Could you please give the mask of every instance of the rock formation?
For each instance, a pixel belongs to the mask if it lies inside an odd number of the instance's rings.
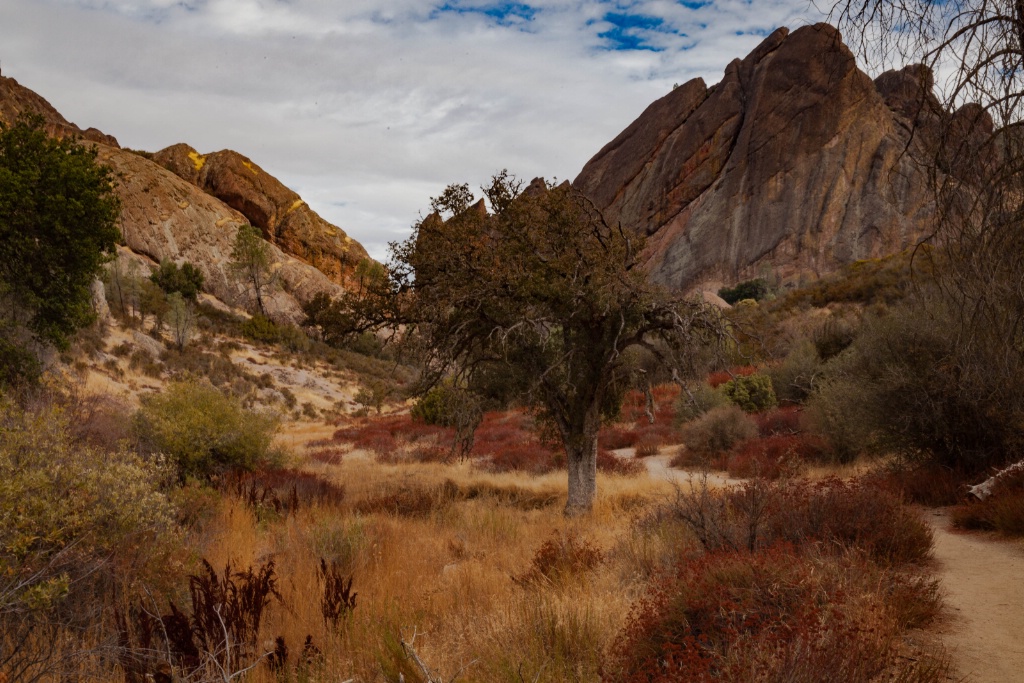
[[[774,32],[744,59],[729,63],[721,82],[708,89],[701,78],[688,82],[651,105],[640,117],[588,162],[573,184],[589,195],[607,217],[649,235],[646,260],[653,280],[677,289],[694,289],[709,283],[734,282],[770,274],[789,284],[818,277],[854,260],[889,254],[916,243],[930,226],[935,202],[921,158],[926,151],[926,135],[910,135],[914,122],[944,120],[942,109],[932,94],[931,72],[918,66],[885,73],[874,82],[856,66],[855,59],[834,28],[821,24],[789,32],[785,27]]]
[[[43,115],[49,133],[60,136],[72,135],[95,143],[99,161],[110,166],[118,176],[116,191],[122,203],[120,226],[125,245],[137,259],[142,258],[154,266],[162,259],[193,262],[204,274],[204,289],[228,305],[246,306],[246,291],[227,271],[233,243],[238,228],[247,223],[259,225],[271,236],[273,265],[281,285],[265,301],[269,314],[280,320],[301,321],[301,304],[322,291],[336,297],[343,292],[342,284],[366,252],[362,247],[303,205],[296,194],[265,173],[236,153],[218,153],[215,173],[208,172],[201,177],[210,178],[210,186],[226,196],[224,201],[198,187],[200,163],[189,158],[190,148],[179,146],[183,154],[160,154],[165,164],[187,163],[197,171],[195,178],[188,177],[187,166],[176,175],[145,155],[120,148],[116,140],[93,129],[83,131],[60,115],[45,99],[9,78],[0,77],[0,122],[11,123],[24,112]],[[264,193],[247,193],[243,182],[233,177],[246,173],[254,177]],[[252,216],[262,215],[242,198],[255,196],[251,203],[266,211],[264,224]],[[228,204],[233,200],[252,215],[245,215]],[[291,202],[292,212],[278,210],[283,202]],[[232,182],[242,189],[231,195]]]
[[[285,251],[311,263],[338,284],[345,284],[359,261],[369,258],[364,248],[345,234],[341,229],[327,222],[315,212],[294,192],[243,155],[228,149],[203,156],[186,144],[177,144],[153,154],[154,161],[238,211],[253,225],[261,229],[265,238]]]

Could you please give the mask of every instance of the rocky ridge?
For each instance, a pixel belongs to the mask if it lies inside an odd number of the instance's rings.
[[[56,136],[74,136],[95,144],[100,162],[109,165],[119,177],[115,190],[122,203],[120,226],[125,248],[119,256],[154,266],[162,259],[195,264],[204,274],[206,291],[229,305],[244,307],[248,302],[244,288],[228,273],[228,263],[238,227],[259,222],[142,154],[120,148],[115,139],[94,129],[84,130],[69,122],[42,97],[10,78],[0,76],[0,121],[10,124],[23,113],[37,113],[45,119],[47,131]],[[364,248],[305,207],[301,220],[277,221],[294,227],[291,231],[279,229],[270,233],[272,266],[281,285],[265,301],[269,315],[277,319],[296,322],[302,319],[301,305],[321,291],[337,297],[344,292],[343,284],[361,258],[367,258]],[[299,197],[266,173],[263,185],[273,188],[275,197],[285,197],[295,205]],[[244,157],[230,152],[229,161]]]
[[[241,213],[255,226],[261,229],[266,239],[288,253],[306,260],[336,283],[344,286],[359,262],[369,257],[364,247],[318,215],[297,194],[243,155],[231,150],[202,155],[186,144],[177,144],[155,153],[152,160]]]
[[[924,163],[941,123],[960,118],[974,131],[987,124],[960,111],[947,117],[932,93],[932,73],[920,65],[885,73],[874,81],[859,68],[835,28],[820,23],[793,31],[780,27],[745,58],[729,64],[720,83],[708,88],[700,78],[683,84],[655,103],[588,162],[574,182],[609,217],[648,235],[647,264],[653,280],[677,289],[693,289],[769,275],[781,282],[795,284],[817,278],[855,260],[890,254],[914,244],[930,229],[935,199]],[[911,134],[915,123],[931,124],[932,135]]]

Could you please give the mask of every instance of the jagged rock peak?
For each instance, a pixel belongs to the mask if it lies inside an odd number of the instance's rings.
[[[694,289],[704,282],[732,282],[763,274],[766,269],[786,282],[817,277],[852,260],[896,251],[916,241],[932,213],[931,197],[923,174],[906,153],[911,142],[904,105],[929,82],[928,74],[916,67],[881,76],[879,88],[862,70],[834,27],[818,24],[791,31],[779,28],[744,58],[729,63],[720,82],[708,89],[700,79],[684,84],[653,104],[585,166],[574,182],[609,218],[650,236],[646,253],[651,279],[678,289]]]

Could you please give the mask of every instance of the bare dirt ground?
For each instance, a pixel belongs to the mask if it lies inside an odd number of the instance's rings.
[[[972,683],[1007,683],[1024,681],[1024,549],[1020,542],[1008,542],[986,534],[953,532],[947,511],[927,509],[923,514],[934,529],[936,573],[941,582],[950,616],[937,629],[941,641],[951,656],[962,680]]]

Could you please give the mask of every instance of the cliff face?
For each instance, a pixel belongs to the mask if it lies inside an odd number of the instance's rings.
[[[193,262],[204,274],[206,290],[229,305],[247,305],[245,290],[229,275],[228,264],[237,229],[248,222],[261,227],[271,244],[272,261],[281,286],[265,301],[269,313],[278,320],[302,320],[301,305],[321,291],[336,297],[344,292],[343,286],[361,258],[368,258],[362,246],[312,212],[296,194],[236,152],[222,152],[205,159],[182,144],[151,156],[176,172],[142,155],[119,148],[115,139],[93,129],[83,131],[60,115],[45,99],[9,78],[0,77],[0,122],[11,123],[24,112],[43,115],[49,134],[76,137],[95,143],[99,161],[110,166],[118,176],[116,191],[123,205],[119,224],[126,246],[137,255],[150,259],[154,265],[163,259]]]
[[[242,307],[247,306],[246,292],[230,274],[228,268],[233,243],[239,227],[249,222],[242,214],[158,165],[134,153],[99,144],[99,160],[113,168],[120,178],[116,190],[122,202],[121,230],[126,245],[135,253],[146,256],[156,263],[163,259],[179,262],[190,261],[204,273],[204,288],[223,302]],[[273,292],[265,303],[269,314],[276,319],[298,322],[302,319],[301,304],[322,291],[336,297],[343,292],[342,288],[317,269],[272,245],[271,256],[281,287]]]
[[[286,252],[309,262],[338,284],[345,284],[360,261],[369,258],[364,248],[345,234],[341,229],[329,223],[312,210],[297,194],[243,155],[228,149],[203,156],[186,144],[178,144],[155,153],[152,160],[241,213],[253,225],[261,229],[266,239]]]
[[[931,74],[919,66],[885,74],[875,83],[862,71],[834,28],[820,24],[792,32],[780,28],[744,59],[729,64],[721,82],[709,89],[700,78],[685,84],[655,103],[586,165],[573,183],[590,196],[608,217],[649,235],[646,261],[653,280],[677,289],[692,289],[708,282],[734,282],[770,273],[788,282],[813,279],[854,260],[891,253],[916,243],[929,227],[934,197],[921,162],[925,141],[910,134],[912,122],[942,118],[941,110],[931,93]]]

